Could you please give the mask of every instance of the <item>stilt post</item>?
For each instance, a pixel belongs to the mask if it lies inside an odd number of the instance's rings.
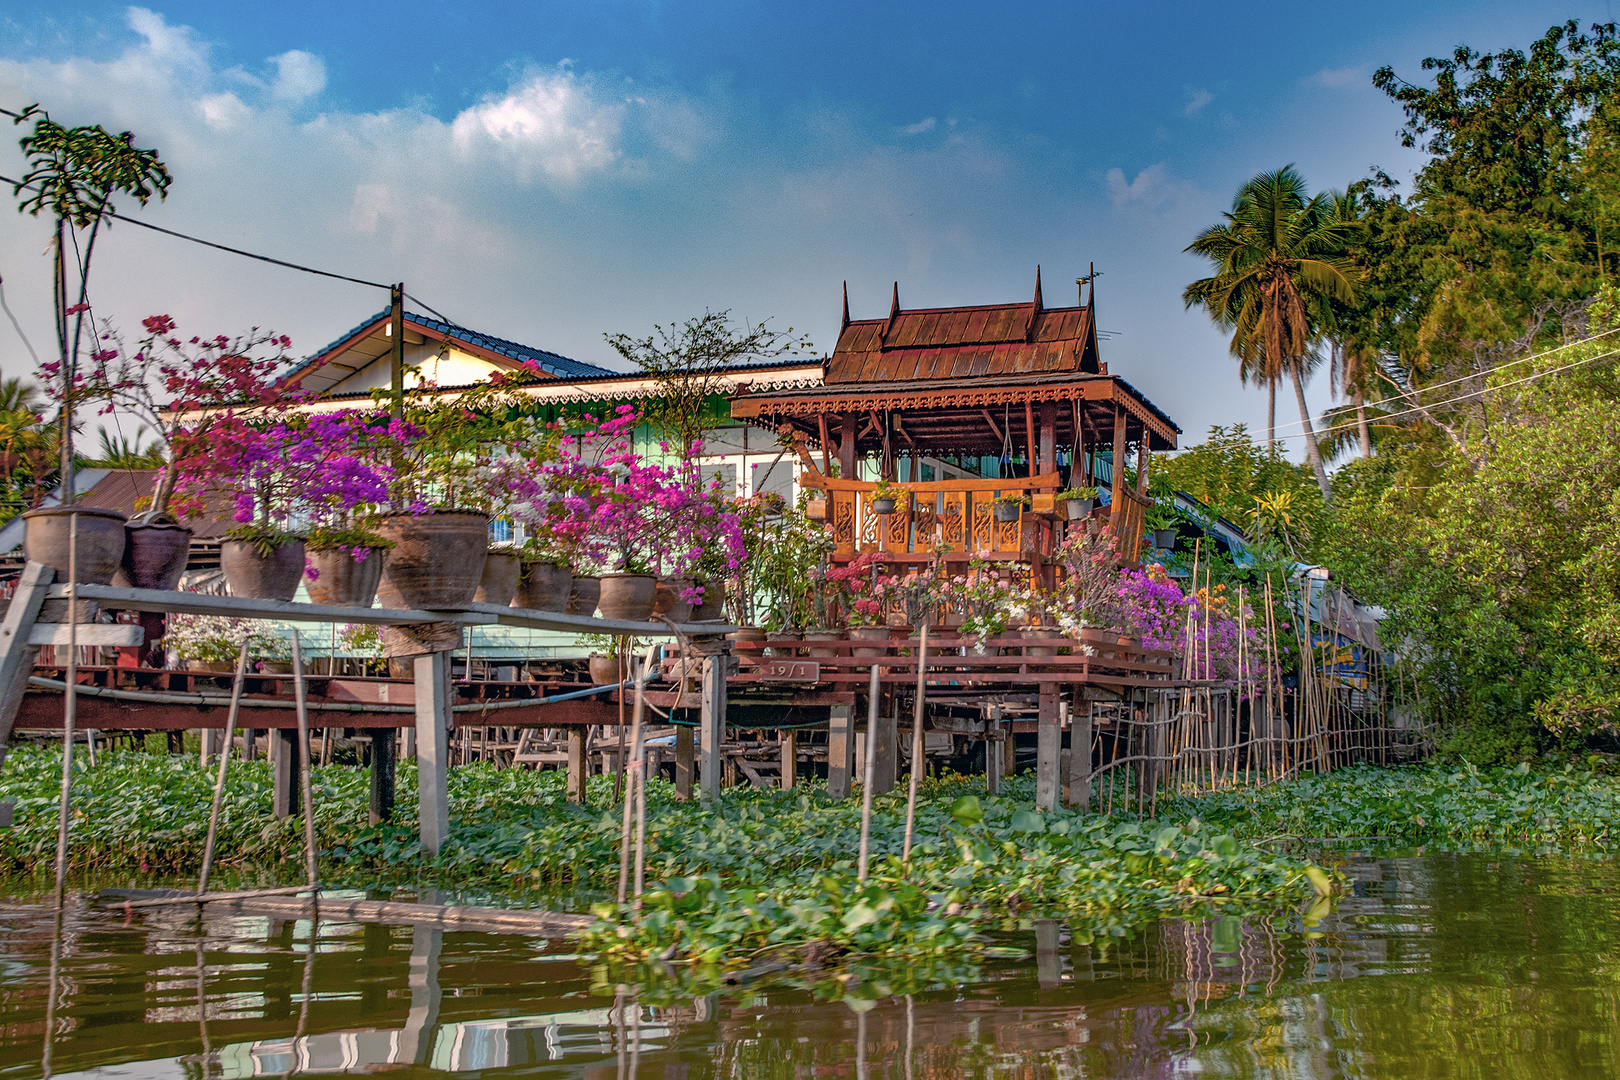
[[[448,778],[449,730],[452,716],[449,695],[449,651],[436,651],[415,656],[413,662],[415,689],[415,724],[418,771],[420,834],[421,844],[433,855],[439,855],[448,834]]]

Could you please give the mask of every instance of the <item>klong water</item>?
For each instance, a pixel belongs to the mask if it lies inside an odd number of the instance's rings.
[[[759,983],[659,1006],[593,987],[592,971],[565,941],[345,923],[286,923],[177,909],[130,914],[73,900],[59,935],[49,906],[15,886],[0,903],[0,1080],[31,1077],[216,1078],[351,1073],[697,1080],[701,1078],[1222,1077],[1556,1078],[1620,1075],[1620,866],[1603,858],[1420,854],[1349,861],[1355,887],[1325,919],[1278,924],[1234,918],[1156,923],[1131,936],[1082,945],[1060,923],[1013,936],[1032,956],[985,966],[975,981],[863,1002],[864,1011],[801,989]]]

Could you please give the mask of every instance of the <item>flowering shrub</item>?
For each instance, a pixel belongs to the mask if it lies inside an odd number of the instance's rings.
[[[243,644],[248,644],[249,659],[290,659],[290,649],[286,641],[274,634],[266,632],[261,624],[255,621],[215,616],[172,614],[167,617],[166,644],[179,658],[219,664],[234,663]]]
[[[1245,601],[1234,600],[1223,583],[1202,587],[1189,596],[1176,581],[1169,578],[1161,565],[1155,564],[1141,571],[1127,570],[1120,574],[1119,595],[1123,605],[1123,626],[1149,648],[1169,650],[1182,656],[1188,678],[1232,680],[1264,680],[1264,638],[1254,613]]]

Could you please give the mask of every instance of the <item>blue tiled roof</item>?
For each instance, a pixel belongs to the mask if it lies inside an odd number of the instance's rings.
[[[450,324],[412,312],[406,312],[404,317],[406,322],[499,354],[520,362],[534,360],[546,372],[560,378],[575,378],[623,374],[612,370],[582,362],[545,350],[531,347]],[[295,376],[316,361],[326,356],[335,348],[389,315],[389,309],[385,308],[342,335],[314,354],[290,374]]]

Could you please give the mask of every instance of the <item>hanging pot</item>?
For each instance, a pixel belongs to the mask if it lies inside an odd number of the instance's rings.
[[[619,682],[619,661],[615,656],[593,653],[588,657],[588,669],[591,682],[595,685],[602,685],[615,684]]]
[[[125,515],[114,510],[86,507],[53,507],[28,511],[22,515],[25,522],[24,551],[28,560],[53,566],[57,583],[67,583],[70,558],[70,537],[73,515],[78,516],[76,564],[78,584],[109,585],[120,566],[126,542]]]
[[[573,575],[571,589],[565,613],[592,617],[597,608],[601,587],[600,577],[592,575],[581,575],[577,573]]]
[[[656,591],[656,580],[652,574],[611,573],[601,576],[598,608],[602,618],[638,622],[646,621],[652,614]]]
[[[1006,523],[1018,521],[1022,507],[1022,503],[1012,502],[995,502],[994,507],[994,517],[999,522]]]
[[[809,521],[822,522],[827,521],[828,513],[828,500],[823,497],[806,500],[805,506],[805,515]]]
[[[516,587],[516,607],[543,612],[560,613],[565,611],[571,594],[573,576],[570,568],[546,562],[530,562],[522,564],[521,576]]]
[[[385,553],[378,595],[385,608],[446,610],[466,608],[471,603],[480,583],[488,550],[488,517],[475,511],[447,510],[418,515],[399,512],[382,516],[376,530],[395,545]]]
[[[311,601],[318,604],[348,607],[368,608],[373,605],[383,571],[385,549],[367,546],[365,559],[356,561],[351,549],[331,548],[314,550],[307,553],[308,566],[317,574],[311,579],[306,573],[306,589]]]
[[[1065,501],[1067,516],[1068,520],[1078,520],[1083,519],[1090,515],[1095,505],[1095,499],[1071,499]]]
[[[226,540],[221,544],[220,564],[233,596],[290,602],[295,596],[305,568],[305,546],[303,540],[291,539],[270,548],[268,554],[263,553],[256,543],[239,540]]]
[[[120,565],[112,578],[112,584],[117,586],[174,591],[186,568],[193,534],[191,530],[177,524],[130,522],[124,526],[125,546]]]
[[[1172,528],[1153,531],[1153,543],[1156,548],[1167,550],[1173,550],[1177,539],[1177,529]]]
[[[509,551],[492,551],[488,552],[478,588],[474,596],[474,602],[493,604],[499,606],[509,606],[514,602],[521,572],[521,559],[516,553]]]
[[[656,588],[653,614],[664,616],[674,623],[685,623],[691,620],[692,607],[691,602],[684,598],[684,594],[692,585],[693,578],[686,576],[659,579],[656,583]]]
[[[870,507],[874,513],[885,516],[893,514],[896,510],[898,500],[895,498],[878,498],[871,500]]]
[[[693,608],[689,619],[694,622],[725,621],[724,605],[726,594],[726,583],[722,580],[705,582],[703,586],[704,591],[701,603]]]

